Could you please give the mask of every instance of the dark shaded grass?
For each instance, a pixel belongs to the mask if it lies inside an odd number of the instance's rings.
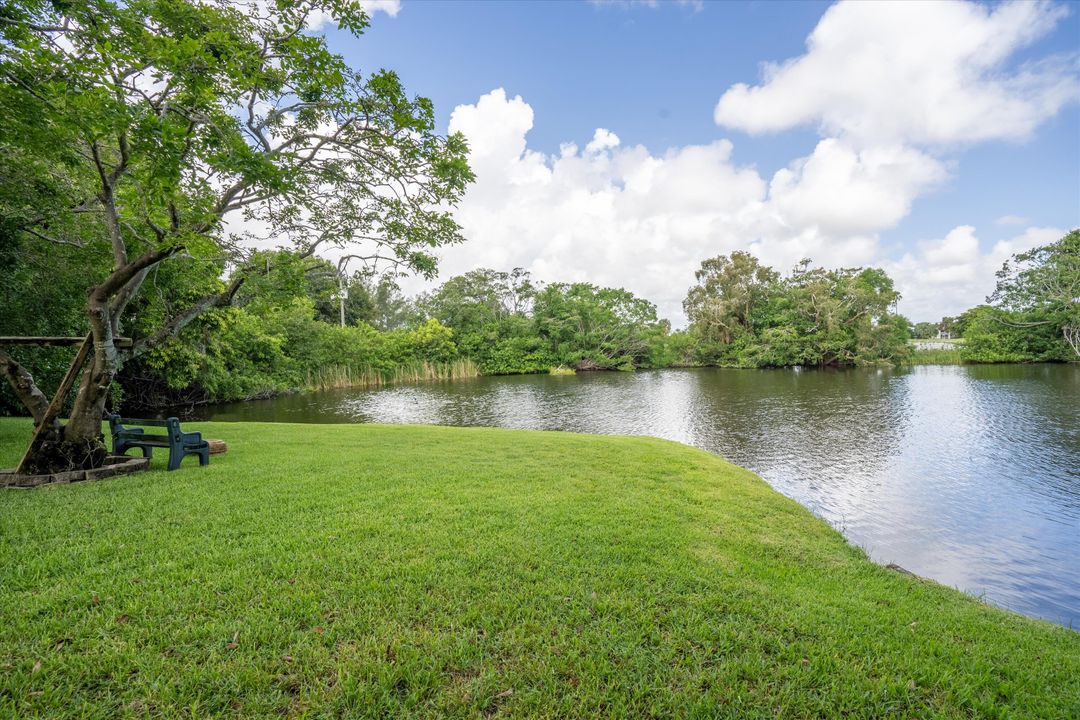
[[[0,493],[0,717],[230,716],[365,717],[1080,717],[1080,633],[983,605],[959,592],[875,566],[828,526],[751,474],[703,451],[654,439],[435,427],[201,423],[192,427],[229,441],[230,451],[202,470],[195,465],[86,484]],[[0,420],[0,464],[14,464],[28,429],[26,421]]]

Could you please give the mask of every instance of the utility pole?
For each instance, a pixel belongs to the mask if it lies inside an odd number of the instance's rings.
[[[338,277],[339,281],[339,303],[340,325],[343,329],[345,326],[345,307],[346,291],[343,274],[339,271]]]

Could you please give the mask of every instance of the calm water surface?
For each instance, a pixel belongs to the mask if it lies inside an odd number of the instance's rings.
[[[592,373],[569,377],[533,376],[482,378],[461,382],[300,395],[203,409],[203,417],[218,420],[328,422],[430,423],[658,436],[698,446],[758,472],[774,487],[829,521],[880,563],[893,563],[1012,609],[1080,628],[1080,366],[932,366],[903,370],[669,370],[633,373]]]

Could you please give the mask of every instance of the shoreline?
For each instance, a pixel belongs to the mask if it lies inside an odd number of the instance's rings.
[[[376,391],[388,388],[464,382],[470,382],[480,379],[524,377],[582,377],[631,372],[613,368],[578,370],[573,373],[552,373],[546,371],[522,373],[479,374],[471,376],[421,379],[370,385],[361,384],[330,387],[307,387],[259,393],[246,398],[231,400],[200,400],[171,405],[156,405],[152,406],[134,405],[121,411],[131,413],[150,413],[156,416],[162,416],[171,411],[182,411],[186,409],[189,414],[196,409],[253,402],[260,402],[300,395],[356,391]],[[1058,366],[1078,365],[1080,362],[1035,361],[1029,362],[1007,361],[983,362],[976,361],[948,362],[933,361],[915,362],[909,361],[877,365],[847,365],[748,367],[721,365],[677,365],[655,368],[637,368],[632,372],[639,373],[661,372],[671,370],[708,370],[778,372],[782,371],[803,372],[842,372],[873,369],[888,370],[906,370],[916,367],[950,367],[1031,366],[1035,365]]]

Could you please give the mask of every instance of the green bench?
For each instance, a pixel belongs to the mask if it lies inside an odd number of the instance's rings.
[[[169,448],[169,460],[167,469],[171,471],[179,468],[182,460],[188,454],[198,454],[201,467],[209,464],[209,443],[203,439],[200,432],[185,432],[181,430],[178,418],[172,417],[162,420],[138,419],[121,418],[118,414],[112,414],[108,417],[112,436],[113,454],[124,455],[130,448],[139,448],[147,459],[152,457],[153,447]],[[146,433],[144,427],[165,427],[165,434]]]

